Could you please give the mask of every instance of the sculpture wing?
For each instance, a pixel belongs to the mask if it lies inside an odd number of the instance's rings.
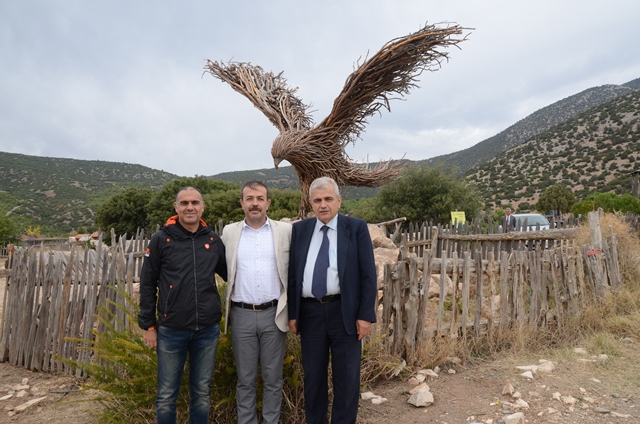
[[[443,27],[428,25],[416,32],[387,42],[373,57],[364,61],[347,79],[343,89],[334,102],[331,113],[313,130],[338,143],[343,147],[350,142],[354,143],[366,126],[367,118],[384,108],[390,111],[389,102],[394,94],[402,97],[410,92],[410,89],[416,87],[415,80],[424,70],[433,71],[439,69],[443,60],[448,60],[448,52],[436,49],[457,45],[468,37],[455,38],[451,36],[463,33],[463,28],[456,24],[448,24]]]
[[[280,131],[309,129],[313,125],[313,120],[307,113],[308,106],[295,96],[297,88],[291,88],[287,86],[287,82],[282,73],[275,75],[270,72],[266,72],[259,66],[238,62],[219,63],[208,60],[204,70],[224,82],[228,83],[236,91],[248,98],[271,122]]]

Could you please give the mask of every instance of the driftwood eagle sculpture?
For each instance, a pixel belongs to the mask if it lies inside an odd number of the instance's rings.
[[[347,145],[356,141],[365,129],[367,119],[384,108],[390,112],[390,101],[393,95],[403,96],[409,94],[410,89],[416,87],[416,79],[424,70],[433,71],[439,69],[443,60],[448,60],[448,53],[436,48],[454,46],[466,39],[452,37],[462,33],[463,28],[454,23],[440,27],[431,24],[414,33],[389,41],[373,56],[362,63],[347,79],[343,89],[334,102],[331,112],[322,122],[314,126],[312,117],[308,113],[309,106],[296,97],[297,88],[290,88],[281,73],[275,75],[249,63],[234,62],[220,63],[208,60],[204,70],[227,84],[250,100],[256,108],[262,111],[279,132],[272,146],[271,152],[276,169],[283,160],[288,161],[294,168],[298,176],[302,194],[299,217],[305,217],[311,210],[308,195],[309,186],[314,179],[323,176],[330,176],[341,186],[378,187],[396,179],[404,166],[399,162],[385,161],[371,167],[353,162],[345,151]]]

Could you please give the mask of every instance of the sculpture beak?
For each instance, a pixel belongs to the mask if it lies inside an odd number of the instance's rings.
[[[281,161],[282,160],[278,158],[274,158],[274,166],[277,170],[278,169],[278,165],[279,165]]]

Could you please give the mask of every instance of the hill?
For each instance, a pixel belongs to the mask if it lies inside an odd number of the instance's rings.
[[[90,227],[94,225],[95,212],[100,204],[110,197],[128,187],[150,188],[156,189],[179,176],[138,165],[123,163],[30,156],[26,155],[0,152],[0,212],[55,232],[67,233],[82,227]]]
[[[438,163],[442,163],[448,166],[456,166],[463,173],[495,157],[499,154],[528,140],[555,126],[563,123],[593,108],[640,89],[640,77],[622,85],[605,85],[588,89],[547,106],[535,112],[499,133],[469,148],[457,152],[428,159],[420,162],[428,166],[432,166]]]
[[[536,202],[543,190],[554,184],[563,184],[572,190],[579,200],[594,192],[629,193],[631,188],[631,172],[635,170],[640,153],[640,90],[629,94],[592,109],[560,125],[556,126],[501,154],[467,173],[466,179],[476,184],[489,206],[504,204],[527,209]]]

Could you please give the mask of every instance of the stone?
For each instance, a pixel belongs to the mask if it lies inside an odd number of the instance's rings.
[[[441,274],[433,274],[430,279],[428,291],[428,298],[440,297],[440,292]],[[445,295],[451,294],[453,291],[453,283],[448,275],[445,275],[444,286],[445,284]]]
[[[381,289],[383,284],[384,274],[384,268],[386,264],[396,264],[398,259],[399,249],[391,249],[379,247],[374,249],[374,258],[376,266],[377,274],[377,280],[378,288]]]
[[[586,349],[578,347],[573,349],[573,352],[578,354],[587,355],[588,353]]]
[[[514,392],[514,388],[512,384],[511,383],[507,383],[503,388],[502,391],[502,395],[512,395]]]
[[[46,396],[42,396],[44,397],[35,398],[25,403],[20,405],[15,408],[14,409],[15,412],[21,412],[34,405],[42,401],[48,397]]]
[[[516,368],[522,371],[531,371],[532,373],[536,373],[538,369],[538,365],[528,365],[526,366],[516,366]]]
[[[369,400],[378,396],[379,395],[376,395],[372,392],[364,392],[362,393],[361,394],[361,399],[365,400]]]
[[[420,391],[430,391],[430,390],[429,386],[425,383],[421,383],[421,384],[413,388],[409,391],[409,394],[412,395]]]
[[[613,411],[610,414],[615,417],[622,418],[630,418],[633,417],[629,414],[624,414]]]
[[[387,400],[389,399],[378,396],[378,397],[371,399],[371,403],[375,405],[379,405],[383,403],[389,401]]]
[[[515,404],[517,408],[520,408],[529,409],[529,406],[530,407],[528,403],[522,399],[520,399],[520,398],[516,400]]]
[[[369,224],[368,228],[374,249],[378,248],[393,249],[397,249],[396,245],[390,238],[386,236],[383,230],[377,225]]]
[[[607,414],[611,412],[610,409],[598,406],[593,409],[595,413],[596,412],[602,414]]]
[[[439,376],[436,372],[431,369],[424,369],[417,372],[420,374],[424,375],[428,377],[434,378],[438,378]]]
[[[452,375],[456,374],[456,370],[454,369],[449,369],[447,372]]]
[[[545,362],[541,362],[539,366],[538,364],[537,371],[540,372],[544,372],[549,373],[554,371],[555,369],[555,364],[551,361],[543,361]]]
[[[27,393],[26,390],[21,390],[16,394],[16,398],[20,398],[24,397]]]
[[[421,383],[417,378],[412,376],[412,377],[409,378],[407,382],[408,382],[409,385],[415,386]]]
[[[516,413],[504,417],[505,424],[525,424],[525,418],[524,413],[520,412],[516,412]]]
[[[512,394],[512,396],[513,398],[518,399],[522,397],[522,394],[518,391],[517,391]]]
[[[23,378],[21,384],[23,385],[27,385],[29,380],[28,378]]]
[[[561,399],[565,404],[573,406],[574,405],[579,402],[578,401],[576,398],[575,398],[571,396],[563,396]]]
[[[8,394],[2,397],[0,397],[0,401],[9,399],[13,397],[13,393],[9,394]]]
[[[424,407],[432,405],[434,402],[434,398],[432,393],[427,390],[422,391],[417,391],[411,395],[407,402],[416,407]]]
[[[522,372],[521,376],[526,378],[528,379],[532,379],[534,378],[532,373],[531,371],[527,371],[523,373]]]

